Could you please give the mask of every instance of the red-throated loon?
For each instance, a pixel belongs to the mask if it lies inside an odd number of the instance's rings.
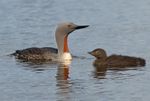
[[[109,68],[116,67],[116,68],[119,67],[117,68],[122,67],[130,67],[141,66],[145,66],[145,62],[146,63],[144,59],[135,57],[128,56],[116,55],[107,56],[107,55],[104,49],[98,48],[94,50],[88,53],[91,54],[91,55],[96,57],[96,59],[93,64],[94,66],[101,67],[111,67]]]
[[[72,32],[78,29],[80,29],[88,27],[90,25],[84,25],[80,26],[70,22],[65,22],[67,23],[62,23],[58,24],[57,28],[56,29],[55,36],[58,49],[50,47],[45,47],[41,48],[33,47],[21,50],[16,50],[16,52],[11,55],[13,55],[18,59],[24,60],[27,61],[33,61],[31,60],[35,61],[37,60],[44,61],[56,61],[71,60],[72,58],[72,57],[69,51],[68,44],[68,35]]]

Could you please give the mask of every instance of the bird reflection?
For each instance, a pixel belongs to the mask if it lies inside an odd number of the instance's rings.
[[[58,66],[57,73],[57,77],[56,75],[57,80],[67,80],[69,77],[69,65],[68,64],[60,63]]]
[[[69,79],[69,70],[71,62],[72,61],[66,61],[61,63],[58,65],[58,66],[56,78],[57,84],[55,85],[59,88],[57,88],[57,92],[58,98],[59,98],[64,101],[70,101],[69,98],[70,98],[69,93],[70,93],[72,89],[71,88],[72,84],[70,80]]]
[[[102,65],[94,65],[95,60],[93,63],[94,70],[93,73],[94,78],[103,79],[105,79],[107,74],[107,71],[113,71],[117,72],[122,71],[133,70],[137,70],[142,68],[144,67],[123,67],[125,68],[119,67],[110,67]]]
[[[94,66],[94,70],[93,74],[94,72],[94,77],[97,78],[101,79],[105,78],[106,73],[108,68],[104,66],[100,67]]]

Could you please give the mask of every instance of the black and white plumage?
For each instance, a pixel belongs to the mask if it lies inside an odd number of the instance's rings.
[[[36,48],[38,47],[31,47],[33,48],[29,48],[21,50],[16,50],[16,52],[11,55],[13,55],[18,59],[29,61],[35,60],[46,61],[51,60],[49,61],[56,59],[57,58],[58,50],[58,49],[50,47]]]

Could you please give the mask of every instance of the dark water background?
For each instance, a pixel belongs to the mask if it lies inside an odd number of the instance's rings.
[[[150,92],[150,45],[149,47],[150,39],[150,0],[0,0],[0,101],[148,101],[150,98],[149,94]],[[35,46],[40,47],[49,46],[56,47],[54,36],[55,27],[59,22],[63,22],[65,21],[70,21],[79,24],[90,24],[89,28],[77,31],[72,33],[69,38],[69,45],[71,53],[79,57],[80,58],[74,58],[70,67],[69,68],[69,78],[65,80],[63,73],[65,68],[59,68],[57,64],[35,64],[19,62],[12,57],[6,56],[16,50]],[[108,70],[103,74],[98,74],[92,64],[94,57],[93,57],[86,53],[98,47],[104,48],[107,51],[109,55],[114,53],[119,54],[129,55],[142,57],[146,59],[147,63],[145,67],[129,68],[122,70]]]

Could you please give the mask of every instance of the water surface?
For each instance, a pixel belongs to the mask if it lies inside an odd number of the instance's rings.
[[[0,101],[72,101],[148,101],[150,98],[149,94],[150,90],[150,67],[150,58],[150,49],[149,45],[150,41],[149,33],[150,31],[150,0],[115,0],[64,0],[1,0],[0,3],[0,92]],[[91,26],[85,29],[73,32],[69,37],[69,46],[72,54],[79,57],[74,58],[69,68],[53,63],[37,64],[20,62],[12,57],[6,56],[18,49],[23,49],[29,47],[43,47],[47,46],[56,47],[54,32],[58,22],[70,21],[79,24],[88,24]],[[129,68],[121,70],[106,70],[102,73],[98,73],[98,70],[91,65],[95,58],[86,53],[98,47],[103,48],[108,52],[108,55],[115,53],[120,54],[136,56],[145,58],[147,63],[145,67]]]

